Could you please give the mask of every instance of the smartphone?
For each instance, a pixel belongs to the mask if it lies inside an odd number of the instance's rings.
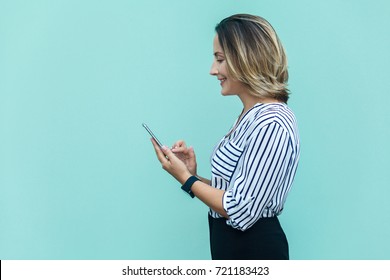
[[[142,126],[147,130],[150,135],[156,142],[160,147],[161,149],[163,145],[162,144],[157,138],[148,126],[144,123],[142,123]]]

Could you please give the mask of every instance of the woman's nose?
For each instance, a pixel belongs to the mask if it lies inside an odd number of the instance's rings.
[[[214,75],[213,76],[218,74],[218,69],[215,62],[213,62],[211,66],[210,73],[210,75]]]

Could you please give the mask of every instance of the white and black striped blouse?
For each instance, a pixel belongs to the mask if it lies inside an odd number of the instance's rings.
[[[299,160],[300,146],[296,119],[293,112],[283,103],[271,103],[267,104],[257,104],[244,115],[239,122],[234,124],[233,131],[223,138],[216,147],[211,157],[212,173],[211,183],[213,187],[224,190],[223,206],[230,218],[226,223],[234,228],[244,231],[253,225],[259,218],[272,217],[278,215],[282,212],[285,201],[292,184]],[[222,217],[210,208],[209,214],[215,218]]]

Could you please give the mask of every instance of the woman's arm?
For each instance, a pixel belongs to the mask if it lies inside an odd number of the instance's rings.
[[[224,217],[228,219],[230,218],[223,207],[223,196],[225,192],[225,191],[218,189],[215,188],[201,181],[197,181],[192,185],[191,189],[192,193],[199,199],[209,207]]]
[[[198,178],[204,183],[210,186],[211,186],[211,180],[207,179],[196,174],[194,175]]]

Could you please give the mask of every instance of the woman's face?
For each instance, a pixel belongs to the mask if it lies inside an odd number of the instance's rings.
[[[220,82],[221,88],[222,86],[221,93],[223,95],[239,95],[246,91],[245,87],[243,83],[229,76],[225,57],[224,53],[218,39],[218,34],[214,38],[213,47],[214,59],[211,67],[210,74],[217,77]]]

